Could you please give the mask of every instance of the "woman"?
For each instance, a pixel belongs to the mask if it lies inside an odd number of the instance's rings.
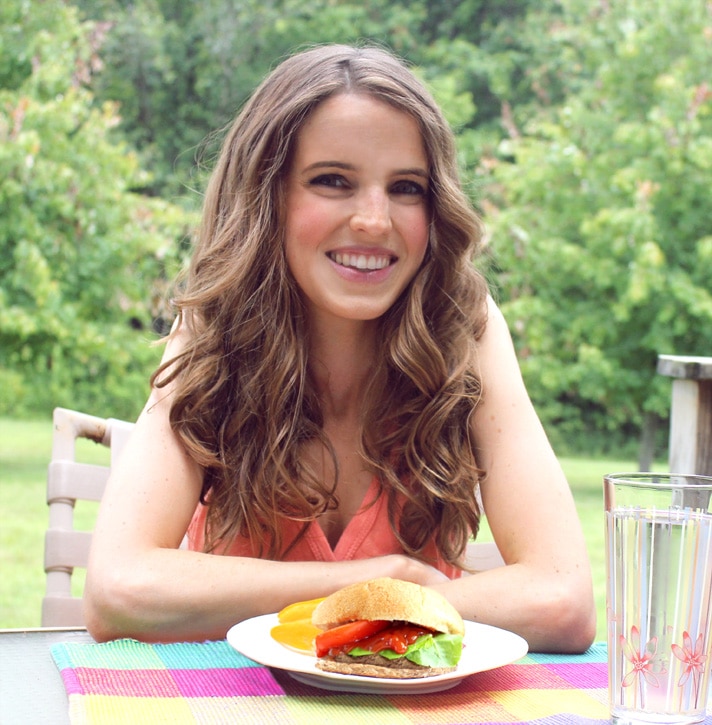
[[[145,408],[105,493],[94,537],[85,593],[86,624],[98,640],[124,636],[163,641],[222,637],[233,623],[379,575],[401,578],[437,588],[468,618],[519,632],[534,650],[582,651],[592,642],[595,626],[589,565],[570,491],[523,386],[506,324],[471,262],[480,238],[480,224],[459,187],[452,134],[428,92],[400,62],[379,49],[331,46],[312,49],[286,60],[264,81],[229,130],[206,195],[203,219],[189,273],[176,302],[179,314]],[[478,485],[488,522],[507,566],[461,577],[464,546],[479,525]],[[179,548],[187,530],[190,550]]]

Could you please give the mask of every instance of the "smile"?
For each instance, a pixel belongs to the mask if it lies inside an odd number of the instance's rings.
[[[328,254],[329,258],[336,263],[342,266],[362,270],[379,270],[384,268],[391,264],[392,260],[391,256],[356,254],[352,254],[335,252]]]

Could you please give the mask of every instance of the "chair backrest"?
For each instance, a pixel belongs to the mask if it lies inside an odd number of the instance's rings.
[[[51,461],[48,468],[47,499],[49,510],[49,524],[45,536],[45,550],[46,594],[42,601],[42,627],[84,626],[81,597],[72,595],[72,577],[75,568],[87,568],[91,532],[76,530],[74,524],[75,503],[80,500],[97,502],[101,500],[108,478],[111,465],[115,463],[134,424],[115,419],[105,419],[58,407],[53,416],[54,429]],[[76,440],[83,437],[110,449],[110,462],[108,466],[83,463],[76,460]]]
[[[467,545],[465,557],[465,564],[467,568],[476,572],[496,568],[504,565],[505,563],[495,543],[493,542],[472,542]]]

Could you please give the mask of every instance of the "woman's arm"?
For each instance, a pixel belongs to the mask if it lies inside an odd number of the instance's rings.
[[[532,650],[580,652],[589,646],[595,635],[596,622],[590,567],[580,524],[568,484],[525,390],[506,322],[498,308],[490,300],[488,324],[480,345],[480,361],[484,398],[473,419],[473,428],[478,451],[478,464],[487,472],[481,488],[485,511],[494,538],[507,566],[487,571],[437,586],[466,618],[499,626],[518,633],[527,639]]]
[[[187,455],[169,425],[170,387],[153,391],[110,478],[101,506],[93,538],[84,596],[85,621],[90,632],[98,641],[126,636],[151,641],[223,638],[228,628],[240,620],[279,609],[292,602],[324,596],[347,584],[377,576],[392,576],[427,584],[443,580],[438,572],[405,556],[388,556],[377,559],[334,563],[313,562],[287,563],[206,554],[178,549],[197,505],[201,488],[202,472]],[[164,359],[168,359],[181,349],[180,334],[168,344]]]

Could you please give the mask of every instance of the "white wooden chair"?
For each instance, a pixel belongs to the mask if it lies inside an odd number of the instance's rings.
[[[504,566],[505,563],[495,543],[493,542],[475,542],[468,543],[465,555],[465,564],[467,568],[475,571],[482,571],[499,567]]]
[[[48,468],[47,499],[49,510],[49,525],[45,535],[45,551],[46,593],[43,599],[41,623],[43,627],[84,626],[81,597],[72,595],[72,577],[75,568],[87,568],[91,532],[75,530],[74,511],[77,500],[100,502],[106,485],[111,465],[115,463],[134,424],[115,419],[105,419],[58,407],[53,414],[54,431],[51,461]],[[83,437],[110,449],[110,462],[108,466],[83,463],[76,461],[76,440]]]
[[[494,542],[482,542],[474,541],[467,544],[464,560],[464,565],[468,570],[476,572],[500,567],[506,565],[497,546]],[[481,511],[483,516],[486,514],[483,503],[479,486],[475,490],[475,494]]]

